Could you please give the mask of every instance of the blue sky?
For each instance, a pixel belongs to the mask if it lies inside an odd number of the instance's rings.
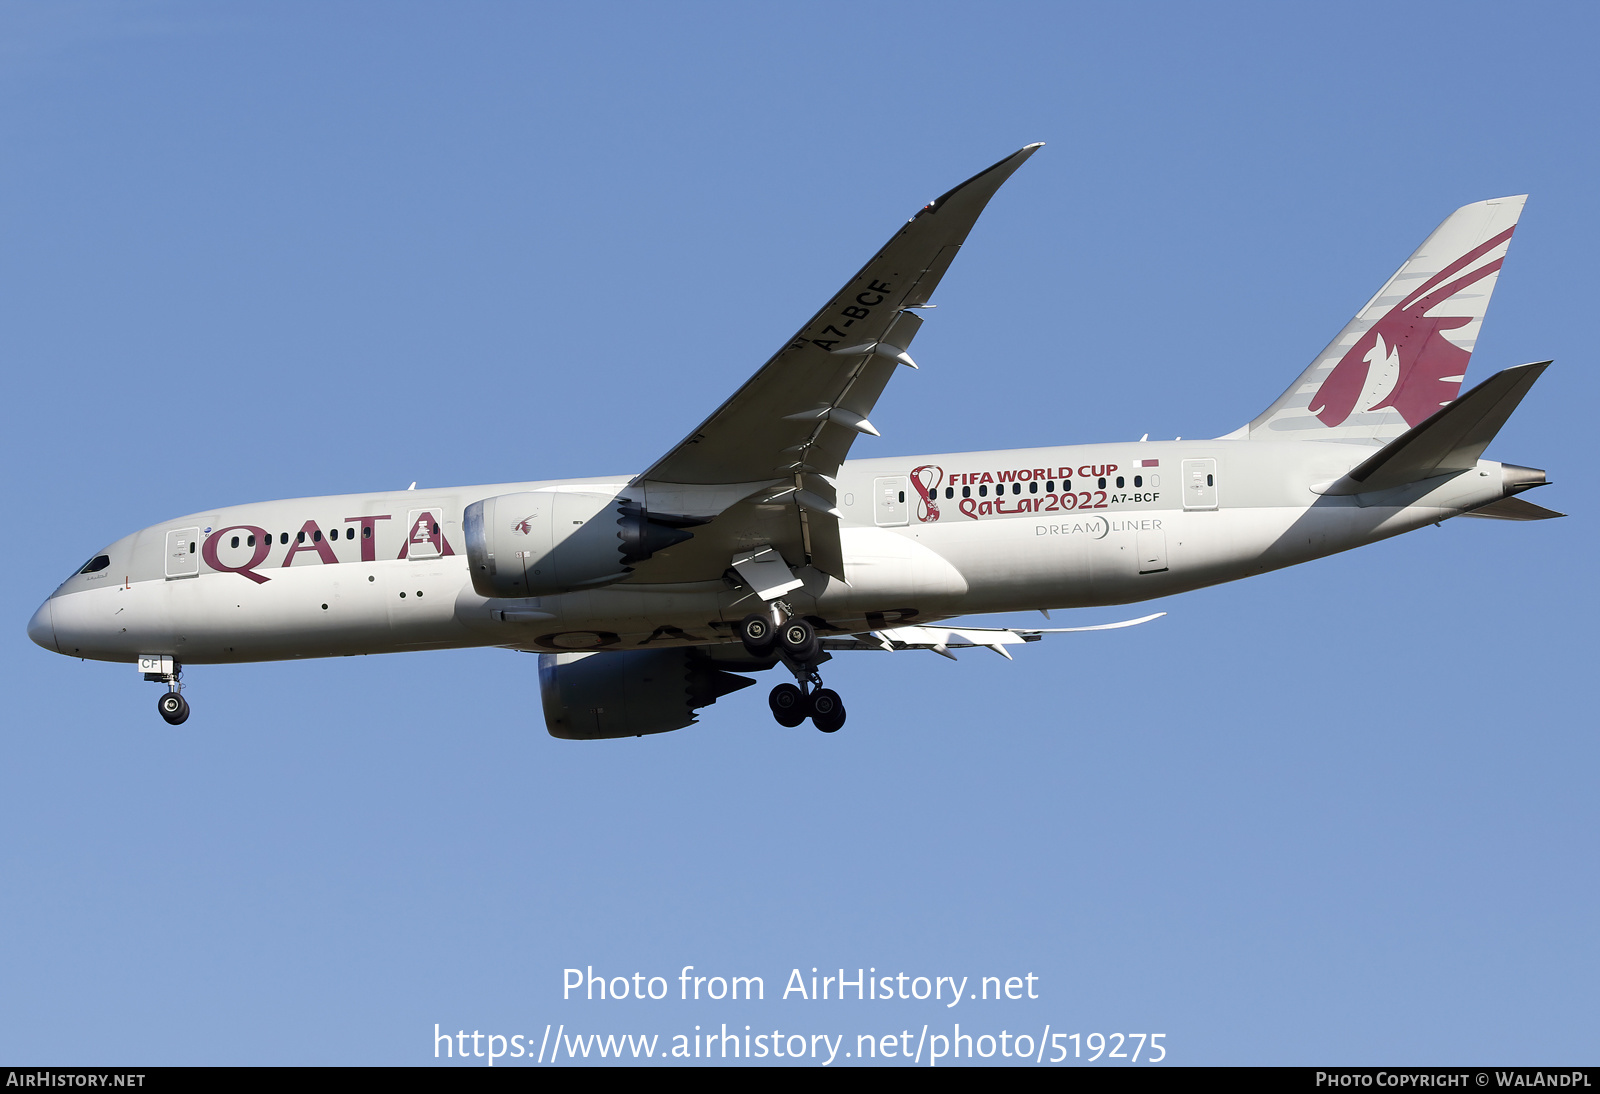
[[[965,1031],[1163,1032],[1172,1063],[1596,1063],[1597,920],[1592,515],[1580,484],[1592,458],[1597,16],[1584,5],[114,4],[0,4],[0,197],[5,476],[16,532],[4,541],[4,647],[15,685],[0,751],[0,1059],[33,1063],[425,1063],[443,1030],[691,1034],[696,1024],[850,1035],[962,1023]],[[880,402],[859,456],[1226,433],[1265,407],[1449,210],[1482,197],[1531,193],[1468,378],[1529,360],[1556,359],[1488,455],[1551,470],[1537,501],[1573,515],[1534,526],[1462,520],[1333,559],[1157,603],[1168,617],[1130,632],[1060,637],[1003,660],[987,653],[838,657],[828,675],[851,709],[844,733],[776,729],[757,686],[717,703],[692,729],[651,739],[573,744],[545,735],[531,656],[477,650],[191,670],[192,720],[172,731],[132,669],[48,656],[23,635],[30,612],[83,557],[135,528],[214,505],[312,494],[637,471],[733,391],[918,206],[1017,147],[1049,142],[1000,193],[942,285],[916,357]],[[969,976],[1037,974],[1040,999],[1000,1003],[806,1003],[776,998],[793,968]],[[610,975],[762,975],[762,1003],[562,1001],[562,969],[590,965]],[[1074,612],[1070,625],[1139,613]]]

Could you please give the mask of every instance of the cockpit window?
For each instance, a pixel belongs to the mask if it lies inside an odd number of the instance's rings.
[[[95,556],[82,567],[78,574],[89,574],[98,572],[110,566],[111,561],[108,555],[101,554]]]

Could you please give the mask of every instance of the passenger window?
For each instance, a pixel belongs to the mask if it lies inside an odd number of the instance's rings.
[[[899,503],[904,504],[906,499],[906,494],[903,490],[898,492],[898,497]],[[433,532],[436,536],[438,533],[438,526],[436,523],[433,527]]]
[[[1206,478],[1207,478],[1207,486],[1214,486],[1214,477],[1212,474],[1208,474]]]
[[[1029,490],[1030,494],[1037,494],[1039,491],[1039,487],[1037,481],[1030,481],[1029,486]]]
[[[1045,489],[1047,493],[1055,493],[1055,483],[1053,479],[1046,482]]]
[[[313,542],[320,542],[323,538],[320,530],[313,530]]]
[[[1107,481],[1105,477],[1099,477],[1097,481],[1099,489],[1106,489]]]
[[[948,501],[954,498],[954,487],[945,487],[945,496]]]
[[[280,544],[286,545],[288,542],[289,535],[286,531],[280,534]]]
[[[963,498],[971,498],[971,486],[963,486],[962,493]]]
[[[365,539],[370,539],[372,532],[372,525],[364,525],[362,529],[362,537]]]
[[[1143,480],[1142,476],[1135,475],[1134,480],[1134,486],[1137,488],[1143,486]]]
[[[94,557],[81,568],[79,574],[89,574],[98,572],[107,568],[110,564],[109,556],[102,554]]]
[[[979,497],[986,497],[988,493],[987,485],[980,485],[979,490]]]
[[[1021,482],[1012,482],[1012,493],[1015,495],[1021,493]]]
[[[1068,480],[1064,480],[1062,484],[1062,492],[1072,492],[1072,483],[1070,479]]]
[[[252,534],[246,537],[246,545],[253,548],[256,544],[256,536]]]
[[[196,542],[191,541],[189,545],[189,554],[192,554],[196,553]]]
[[[345,537],[347,540],[351,540],[355,537],[355,532],[354,528],[347,528]]]
[[[303,544],[305,541],[305,533],[303,530],[296,533],[296,540],[297,544]]]
[[[232,548],[238,548],[240,544],[240,538],[236,536],[232,536],[230,544]]]
[[[1124,477],[1118,476],[1116,479],[1116,485],[1118,489],[1123,488],[1125,482]]]

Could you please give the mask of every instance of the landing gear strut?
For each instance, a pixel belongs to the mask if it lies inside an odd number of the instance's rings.
[[[795,727],[809,717],[818,730],[828,733],[836,732],[845,723],[846,713],[838,693],[824,687],[816,668],[823,648],[813,625],[802,617],[789,615],[786,604],[774,605],[773,615],[753,613],[742,620],[737,632],[747,651],[758,658],[770,656],[774,648],[795,675],[796,684],[778,684],[769,695],[769,706],[776,721],[786,727]],[[776,622],[772,617],[781,614],[788,617]]]

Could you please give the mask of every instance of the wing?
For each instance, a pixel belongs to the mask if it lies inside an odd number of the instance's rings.
[[[722,575],[733,553],[771,546],[790,564],[806,563],[843,578],[833,479],[859,433],[877,434],[867,418],[896,368],[914,366],[907,350],[922,320],[913,309],[924,307],[985,205],[1001,185],[1040,145],[1033,143],[926,205],[814,316],[730,398],[685,439],[631,483],[628,492],[659,524],[696,527],[693,539],[662,551],[636,569],[635,582],[698,580]]]

